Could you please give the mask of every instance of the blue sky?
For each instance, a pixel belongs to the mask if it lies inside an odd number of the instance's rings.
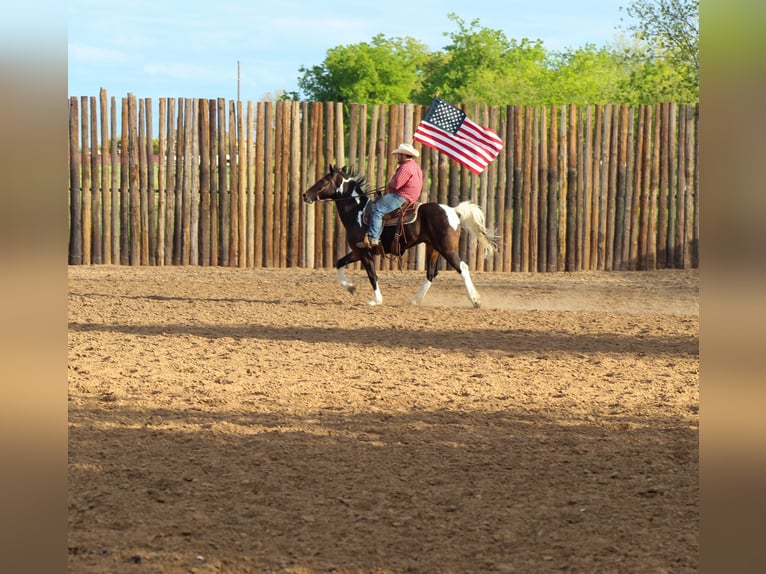
[[[239,87],[242,100],[258,100],[281,90],[298,91],[299,67],[321,65],[329,48],[371,40],[377,33],[389,37],[411,36],[427,45],[430,50],[440,50],[450,42],[444,34],[459,30],[447,15],[455,12],[467,25],[477,18],[480,26],[503,31],[508,39],[541,39],[548,50],[582,47],[588,43],[600,46],[614,42],[624,31],[626,15],[619,9],[630,0],[465,0],[418,0],[414,2],[351,0],[210,1],[186,0],[68,0],[68,91],[70,96],[95,96],[103,86],[111,96],[124,97],[129,91],[140,98],[189,97],[237,99],[239,60]]]

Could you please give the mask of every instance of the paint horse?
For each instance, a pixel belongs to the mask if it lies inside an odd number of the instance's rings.
[[[468,297],[474,308],[480,307],[480,297],[472,281],[467,264],[460,259],[458,252],[461,230],[466,229],[476,237],[486,256],[494,252],[497,246],[485,227],[485,215],[476,203],[465,201],[454,207],[433,202],[406,205],[385,217],[380,246],[376,248],[386,254],[401,255],[408,249],[421,243],[426,244],[426,279],[410,303],[417,304],[422,301],[438,273],[437,265],[440,255],[462,276]],[[335,267],[338,271],[341,286],[353,294],[357,288],[346,278],[344,267],[359,260],[367,274],[375,296],[368,305],[381,305],[383,300],[374,263],[375,251],[355,246],[364,238],[366,227],[366,216],[373,201],[371,197],[377,191],[371,191],[363,175],[359,175],[345,167],[330,166],[328,173],[309,188],[303,195],[304,201],[309,204],[319,201],[334,201],[340,219],[346,230],[346,238],[351,251],[336,261]],[[405,219],[400,216],[401,208],[405,210]]]

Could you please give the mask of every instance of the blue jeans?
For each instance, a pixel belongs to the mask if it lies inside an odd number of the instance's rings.
[[[384,215],[393,211],[400,207],[407,201],[406,198],[394,193],[388,193],[373,203],[370,213],[370,220],[368,230],[368,236],[370,240],[379,240],[382,232],[382,220]]]

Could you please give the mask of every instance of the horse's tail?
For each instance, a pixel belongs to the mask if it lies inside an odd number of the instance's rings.
[[[480,206],[469,201],[465,201],[458,204],[455,208],[455,210],[466,229],[475,236],[482,247],[485,256],[490,255],[496,251],[497,247],[496,236],[491,235],[485,224],[485,216]]]

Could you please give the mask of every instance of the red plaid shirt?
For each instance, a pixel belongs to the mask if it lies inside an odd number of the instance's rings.
[[[399,165],[387,184],[387,192],[396,194],[406,198],[410,201],[418,201],[419,199],[423,184],[423,174],[421,168],[414,160],[410,159]]]

